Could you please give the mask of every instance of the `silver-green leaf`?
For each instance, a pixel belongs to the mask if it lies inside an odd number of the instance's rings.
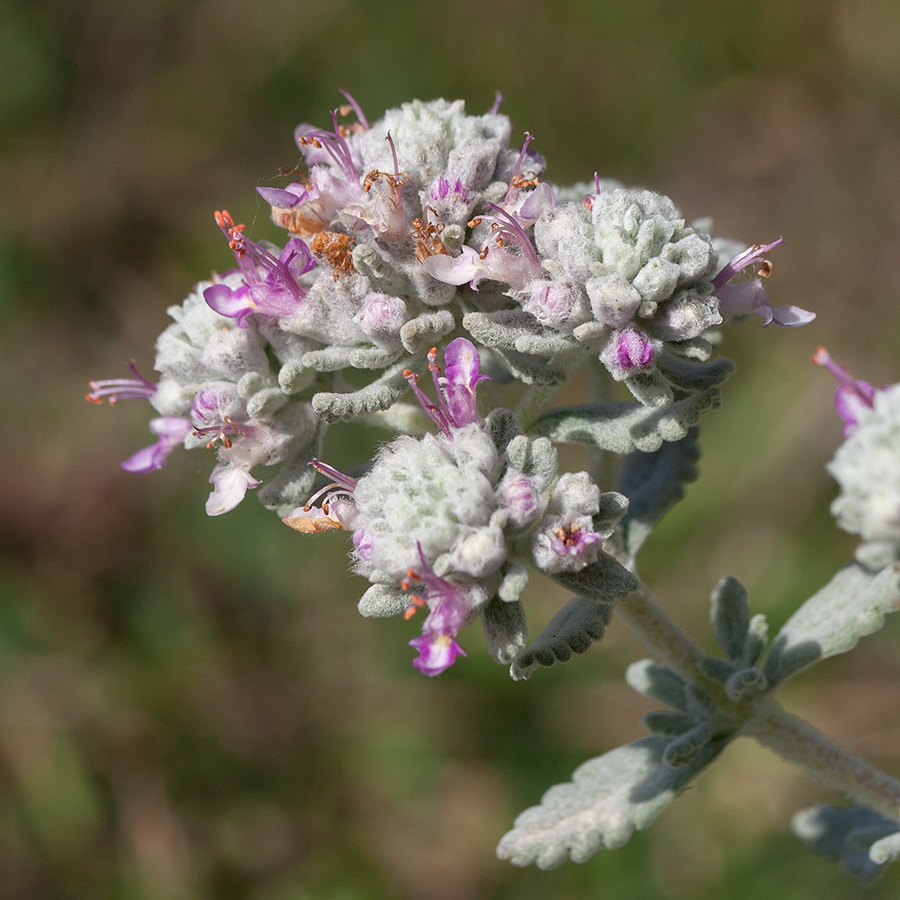
[[[648,827],[662,811],[717,754],[724,745],[724,741],[713,741],[704,746],[689,763],[676,769],[661,761],[670,739],[660,736],[650,736],[614,750],[585,763],[574,772],[571,782],[552,787],[544,794],[540,805],[526,810],[516,819],[513,829],[502,838],[497,850],[498,856],[519,866],[535,864],[542,869],[553,869],[566,861],[585,862],[602,849],[616,849],[626,844],[634,832]]]
[[[527,679],[538,666],[548,667],[558,662],[566,662],[575,654],[585,652],[593,641],[600,640],[613,614],[614,604],[598,602],[581,597],[575,597],[555,615],[547,626],[524,652],[520,653],[511,666],[510,676],[517,681]]]
[[[853,648],[859,639],[881,629],[887,614],[897,611],[900,600],[900,573],[895,565],[875,572],[854,561],[838,572],[829,583],[803,604],[786,623],[774,640],[765,662],[764,671],[771,685],[778,684],[821,659],[845,652]]]
[[[705,412],[718,407],[721,398],[717,389],[711,388],[661,407],[648,407],[640,403],[620,402],[556,408],[542,415],[532,428],[532,433],[548,437],[555,442],[587,444],[611,452],[623,454],[638,450],[651,453],[659,449],[664,442],[682,440]]]

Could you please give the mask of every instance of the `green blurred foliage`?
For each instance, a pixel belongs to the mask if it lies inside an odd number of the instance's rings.
[[[153,339],[194,282],[230,262],[210,213],[225,205],[258,236],[277,236],[253,189],[298,162],[291,131],[299,121],[325,122],[341,87],[352,91],[370,117],[411,97],[464,97],[471,110],[487,109],[498,89],[517,129],[531,131],[557,182],[589,179],[593,172],[666,191],[691,216],[714,215],[717,231],[750,242],[785,235],[770,288],[774,301],[816,309],[818,322],[802,330],[733,329],[726,350],[740,366],[705,428],[701,478],[643,551],[642,572],[679,621],[708,636],[706,597],[721,574],[736,574],[777,627],[853,550],[826,515],[833,488],[822,468],[840,439],[827,377],[805,361],[820,342],[875,384],[897,380],[900,342],[896,249],[900,235],[900,8],[891,0],[682,0],[636,0],[430,4],[208,0],[6,2],[0,21],[0,365],[7,420],[0,483],[0,892],[7,900],[314,900],[530,900],[534,898],[854,898],[859,890],[786,833],[793,811],[828,794],[747,741],[736,744],[653,828],[626,848],[549,873],[513,869],[493,859],[493,846],[518,812],[585,759],[638,736],[644,703],[621,683],[623,668],[642,653],[619,624],[588,655],[517,685],[491,663],[475,630],[467,634],[468,659],[435,681],[410,669],[409,623],[360,620],[354,607],[363,585],[346,571],[342,536],[303,537],[290,532],[251,499],[220,520],[202,514],[210,459],[187,453],[153,476],[126,476],[116,464],[146,440],[147,411],[137,405],[95,409],[80,402],[87,378],[115,376],[132,356],[149,373]],[[895,773],[900,769],[896,624],[852,655],[827,663],[788,692],[788,706]],[[535,629],[550,618],[562,597],[534,589],[528,603]],[[334,460],[351,463],[361,444],[357,434],[334,443]],[[900,875],[892,871],[867,896],[896,897]]]

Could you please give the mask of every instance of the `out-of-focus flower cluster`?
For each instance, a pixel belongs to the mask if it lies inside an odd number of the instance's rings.
[[[865,563],[879,569],[900,559],[900,389],[900,385],[892,385],[877,389],[867,382],[854,379],[845,368],[834,361],[824,348],[818,348],[812,360],[834,374],[839,383],[835,391],[835,406],[844,424],[845,440],[827,467],[840,486],[840,492],[830,509],[840,528],[863,538],[856,556]]]
[[[554,578],[615,564],[601,549],[628,506],[621,494],[602,493],[586,473],[559,474],[552,439],[527,432],[536,415],[518,421],[507,410],[477,410],[475,387],[488,375],[500,386],[516,381],[537,392],[562,384],[585,365],[603,368],[611,382],[625,383],[635,401],[585,409],[582,419],[600,428],[617,428],[617,453],[641,447],[637,425],[646,431],[668,408],[684,427],[652,434],[662,441],[682,435],[728,370],[713,360],[712,329],[749,314],[783,325],[804,324],[813,314],[768,303],[762,281],[772,270],[766,254],[781,242],[737,248],[731,261],[721,260],[707,231],[687,223],[669,198],[600,179],[566,188],[544,180],[545,160],[532,149],[531,135],[511,148],[511,122],[494,107],[483,115],[467,115],[461,100],[407,103],[371,125],[349,94],[347,105],[331,113],[330,128],[300,125],[294,135],[307,172],[284,185],[256,189],[288,236],[280,246],[252,240],[225,210],[214,217],[234,257],[234,268],[197,285],[156,343],[157,383],[132,370],[133,378],[91,382],[90,400],[146,398],[158,414],[149,424],[158,440],[122,463],[126,471],[147,472],[162,467],[175,447],[203,447],[216,454],[207,509],[211,516],[232,510],[250,489],[302,531],[352,530],[355,568],[373,583],[362,606],[376,616],[428,605],[419,666],[433,675],[456,657],[458,628],[498,602],[490,629],[498,659],[512,660],[524,645],[524,616],[517,608],[528,563]],[[319,462],[328,424],[357,418],[401,433],[354,477]],[[428,366],[434,372],[437,403],[429,401],[414,378]],[[312,495],[320,472],[330,479],[320,506]],[[433,345],[447,346],[442,376]],[[423,409],[439,429],[429,435]]]

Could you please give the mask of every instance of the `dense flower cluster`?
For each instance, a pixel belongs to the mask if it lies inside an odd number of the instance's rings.
[[[332,112],[330,128],[301,124],[294,135],[308,172],[285,185],[257,188],[286,235],[282,244],[255,241],[224,209],[214,216],[234,258],[234,267],[198,285],[184,303],[169,310],[173,321],[156,342],[157,384],[132,369],[133,378],[92,382],[88,400],[147,399],[157,414],[149,424],[157,440],[121,464],[129,472],[146,472],[162,467],[176,446],[215,451],[207,511],[214,516],[234,508],[250,489],[300,530],[312,533],[339,528],[353,532],[354,567],[374,584],[363,605],[373,615],[427,606],[418,666],[433,675],[461,653],[455,639],[459,629],[497,601],[511,620],[530,565],[556,579],[614,564],[602,548],[628,507],[623,495],[601,491],[586,473],[559,473],[552,439],[530,431],[534,409],[521,422],[501,408],[482,418],[476,406],[476,386],[490,375],[500,389],[513,380],[539,391],[563,383],[585,364],[628,386],[636,401],[586,409],[587,441],[604,448],[597,429],[616,428],[616,453],[677,438],[716,402],[711,393],[729,370],[714,364],[711,330],[749,314],[783,325],[804,324],[813,314],[768,303],[761,280],[772,271],[767,255],[779,242],[738,249],[727,264],[704,228],[687,223],[670,199],[601,180],[565,188],[543,180],[545,164],[526,137],[521,146],[510,146],[511,126],[497,104],[484,115],[467,115],[461,101],[413,101],[371,124],[349,94],[346,106]],[[351,418],[400,432],[352,477],[319,461],[329,424]],[[430,400],[412,372],[433,372],[437,399]],[[656,421],[677,421],[676,427],[645,437]],[[525,638],[518,636],[495,654],[506,659]],[[330,479],[323,493],[313,494],[319,473]],[[446,346],[442,370],[433,345]],[[439,433],[424,433],[428,417]]]
[[[860,559],[877,567],[887,565],[900,557],[900,468],[897,464],[897,449],[900,445],[900,384],[877,389],[864,381],[853,379],[846,369],[834,361],[824,348],[819,348],[813,357],[814,362],[830,371],[840,381],[834,395],[836,408],[844,424],[845,441],[828,465],[828,470],[838,482],[842,491],[832,503],[831,510],[841,528],[862,538],[863,544],[856,554]]]
[[[370,469],[358,481],[320,464],[320,469],[334,480],[320,507],[307,503],[284,520],[303,532],[322,530],[315,525],[324,519],[353,533],[355,569],[380,588],[370,596],[369,615],[383,615],[427,605],[423,636],[412,643],[420,652],[419,668],[433,675],[447,667],[460,651],[455,641],[459,628],[473,620],[492,597],[516,605],[528,579],[526,562],[547,574],[581,571],[597,561],[603,543],[627,508],[627,499],[615,492],[602,493],[585,472],[558,474],[556,452],[550,440],[511,434],[512,419],[506,412],[502,439],[477,415],[476,386],[484,379],[478,354],[472,342],[460,337],[447,345],[443,375],[434,350],[429,356],[438,402],[432,402],[409,372],[408,377],[425,411],[441,429],[437,435],[401,436],[381,449]],[[380,608],[372,608],[379,596]]]

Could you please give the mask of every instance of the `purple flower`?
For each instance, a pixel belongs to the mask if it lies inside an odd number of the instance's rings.
[[[498,495],[504,507],[509,513],[511,527],[519,529],[526,528],[535,522],[544,512],[547,502],[534,478],[515,470],[507,470],[498,488]]]
[[[535,280],[529,287],[529,294],[522,302],[523,308],[534,316],[541,324],[569,330],[583,321],[581,313],[583,304],[578,291],[565,282]]]
[[[601,536],[594,531],[590,517],[584,516],[554,528],[550,538],[550,547],[558,556],[579,556],[590,546],[601,540]]]
[[[233,409],[226,396],[216,390],[204,389],[197,394],[191,408],[191,418],[194,424],[194,434],[198,437],[211,436],[206,445],[207,449],[212,449],[219,441],[226,450],[232,447],[232,437],[240,437],[253,433],[253,428],[244,424],[238,424],[226,410]]]
[[[456,179],[452,186],[447,178],[440,176],[432,185],[430,189],[430,197],[433,203],[449,199],[463,204],[467,202],[468,198],[468,192],[465,186],[460,179]]]
[[[424,410],[447,437],[451,437],[451,431],[480,421],[477,411],[476,393],[477,385],[490,377],[480,373],[480,359],[474,344],[465,338],[457,338],[448,345],[444,354],[445,374],[439,376],[440,368],[436,362],[437,351],[434,347],[428,354],[429,366],[435,386],[438,404],[433,403],[417,384],[417,374],[407,370],[403,373]]]
[[[616,361],[623,370],[646,367],[652,362],[654,355],[654,349],[652,343],[644,334],[636,329],[629,328],[621,331],[616,338]]]
[[[406,303],[401,298],[380,293],[372,293],[367,296],[354,319],[360,326],[365,335],[377,343],[394,346],[400,343],[399,331],[408,318]]]
[[[843,433],[846,439],[853,432],[865,410],[873,409],[876,389],[868,383],[860,380],[853,379],[844,367],[835,362],[825,348],[820,346],[813,355],[812,361],[830,372],[840,381],[835,391],[834,399],[836,410],[844,422]]]
[[[138,473],[145,473],[164,467],[168,456],[174,448],[180,445],[192,428],[191,420],[175,417],[159,417],[151,420],[149,424],[150,430],[159,437],[156,443],[142,449],[121,463],[121,468],[127,472]]]
[[[720,314],[725,322],[740,316],[751,314],[761,317],[764,327],[772,323],[785,326],[799,326],[807,324],[815,319],[817,314],[792,305],[774,306],[768,302],[761,278],[771,275],[772,266],[765,253],[783,243],[783,237],[773,242],[762,245],[756,244],[734,257],[713,279],[714,294],[718,298]],[[751,265],[757,265],[757,279],[739,284],[730,284],[731,280],[740,272]]]
[[[125,364],[134,375],[135,379],[119,379],[93,380],[89,382],[90,392],[84,396],[91,403],[102,404],[105,397],[110,405],[114,405],[121,399],[139,398],[150,399],[157,392],[157,385],[143,377],[137,370],[133,360]]]
[[[150,430],[159,437],[157,442],[140,450],[119,464],[124,471],[135,473],[145,473],[164,467],[168,456],[174,448],[180,445],[191,430],[192,424],[189,419],[177,417],[158,417],[151,420],[149,424]],[[157,393],[157,385],[144,378],[138,371],[133,361],[126,364],[135,377],[134,379],[121,379],[93,380],[88,383],[92,391],[84,396],[86,400],[100,405],[105,397],[110,405],[115,405],[119,400],[133,398],[150,399]]]
[[[348,182],[359,183],[360,175],[355,163],[351,150],[344,137],[344,133],[337,120],[338,110],[332,110],[333,131],[327,131],[308,124],[302,124],[295,129],[295,139],[308,165],[312,166],[324,163],[329,163],[336,167]]]
[[[209,481],[213,486],[213,490],[207,500],[206,511],[208,515],[215,516],[223,514],[235,508],[243,499],[248,489],[253,489],[259,486],[262,482],[254,478],[249,471],[253,464],[243,465],[236,465],[229,461],[216,466],[210,476]]]
[[[417,608],[428,605],[430,612],[423,624],[423,634],[408,643],[418,651],[419,655],[413,662],[413,666],[424,674],[433,677],[447,669],[459,655],[467,656],[455,638],[459,631],[466,622],[469,614],[469,604],[464,588],[436,575],[426,561],[419,544],[418,550],[422,566],[422,574],[411,572],[410,576],[424,586],[424,591],[414,596],[407,617],[411,616]],[[409,581],[403,586],[408,589]]]
[[[410,641],[409,645],[418,651],[419,655],[413,662],[413,666],[422,673],[431,677],[438,675],[451,666],[459,655],[466,656],[465,652],[454,638],[450,635],[437,632],[428,632]]]
[[[314,199],[313,194],[308,186],[298,183],[291,183],[285,189],[261,186],[256,188],[260,196],[273,207],[284,210],[290,209],[300,203]]]
[[[493,247],[489,242],[480,252],[467,245],[463,245],[460,256],[454,257],[441,253],[427,257],[422,263],[429,275],[441,282],[458,285],[468,283],[473,290],[477,290],[478,282],[486,279],[508,284],[515,289],[522,289],[530,282],[541,277],[543,273],[537,252],[525,229],[533,223],[531,219],[524,219],[494,204],[487,204],[487,208],[493,211],[493,215],[485,216],[480,220],[473,220],[473,227],[483,221],[489,221],[493,234]],[[510,245],[518,249],[517,253],[505,249]]]
[[[204,290],[204,299],[213,310],[223,316],[236,319],[239,327],[246,327],[246,317],[252,313],[278,317],[293,313],[306,296],[306,290],[297,280],[316,266],[316,262],[305,242],[298,238],[290,238],[278,257],[261,245],[245,237],[243,225],[236,225],[227,211],[216,211],[216,220],[235,255],[241,279],[237,285],[222,280]]]

